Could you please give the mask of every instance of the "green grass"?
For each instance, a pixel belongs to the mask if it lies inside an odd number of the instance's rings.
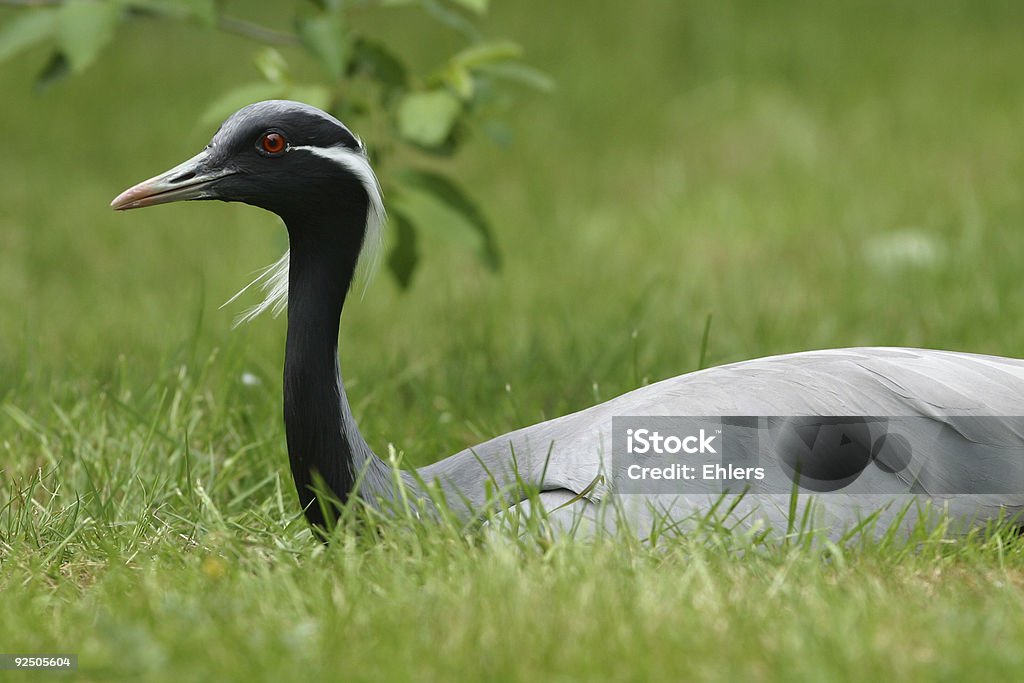
[[[0,651],[77,651],[83,678],[116,680],[311,679],[397,680],[911,680],[1018,679],[1024,660],[1024,544],[1004,534],[844,548],[751,547],[719,533],[646,548],[621,538],[587,542],[469,533],[397,520],[367,534],[343,527],[330,549],[316,544],[300,519],[287,467],[280,413],[281,319],[231,331],[232,313],[216,307],[285,246],[275,218],[241,205],[182,205],[117,216],[106,205],[119,190],[192,154],[211,134],[193,123],[213,96],[254,75],[245,41],[140,23],[86,75],[38,97],[28,94],[46,55],[32,52],[1,68],[5,155],[0,188]],[[507,151],[481,142],[451,165],[493,218],[506,267],[491,277],[462,246],[432,232],[412,291],[402,295],[385,276],[345,312],[342,362],[363,431],[380,454],[391,444],[420,465],[492,436],[697,367],[709,315],[708,364],[802,349],[861,344],[913,345],[1024,356],[1024,230],[1023,41],[1024,6],[1010,2],[654,2],[580,9],[569,3],[495,3],[487,30],[522,40],[534,62],[558,78],[553,96],[523,95],[508,115],[517,139]],[[436,45],[409,16],[381,33],[428,61]]]

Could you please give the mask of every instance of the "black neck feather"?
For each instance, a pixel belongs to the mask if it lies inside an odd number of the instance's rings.
[[[318,478],[334,499],[343,503],[355,492],[355,480],[364,466],[381,466],[361,436],[352,417],[340,375],[338,359],[338,331],[343,305],[353,278],[365,224],[365,212],[350,206],[316,212],[327,219],[301,215],[287,219],[291,243],[289,281],[288,325],[284,374],[284,415],[291,468],[301,504],[310,523],[322,527],[338,513],[331,501],[317,500]],[[346,224],[345,216],[352,216],[351,224]]]

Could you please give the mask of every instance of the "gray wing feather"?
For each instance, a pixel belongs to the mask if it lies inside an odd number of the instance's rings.
[[[940,504],[959,517],[985,518],[1024,507],[1024,435],[1010,427],[994,433],[977,433],[977,422],[957,418],[976,416],[1024,416],[1024,360],[955,352],[899,348],[851,348],[808,352],[750,360],[691,373],[649,385],[587,409],[502,435],[419,470],[425,481],[438,481],[456,507],[465,504],[466,513],[485,501],[489,484],[506,488],[516,503],[517,479],[545,491],[582,492],[591,504],[611,497],[607,482],[593,485],[609,468],[613,416],[840,415],[919,416],[945,429],[939,452],[930,455],[928,472],[920,480],[922,498]],[[820,523],[839,529],[876,509],[906,500],[906,481],[875,469],[858,480],[857,493],[820,496]],[[622,496],[629,523],[642,528],[659,511],[677,516],[704,511],[711,505],[711,494],[704,496]],[[739,506],[747,517],[778,525],[790,503],[786,482],[779,482],[777,496],[760,496]],[[987,490],[992,481],[1013,482],[1013,495],[955,495]],[[976,443],[987,444],[988,459],[972,458],[964,454]]]

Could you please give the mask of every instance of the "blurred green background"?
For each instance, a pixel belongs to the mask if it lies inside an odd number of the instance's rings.
[[[107,204],[121,190],[194,154],[214,131],[196,123],[212,99],[256,77],[250,40],[177,24],[132,21],[90,70],[37,95],[32,85],[48,54],[35,49],[0,67],[4,155],[0,171],[0,643],[6,652],[78,652],[96,679],[210,680],[350,675],[365,680],[488,678],[499,680],[684,680],[1010,679],[1019,674],[1024,633],[1024,545],[996,541],[936,542],[925,553],[884,546],[822,558],[812,549],[738,550],[726,538],[649,551],[629,543],[535,545],[514,537],[491,546],[424,527],[351,532],[326,551],[310,537],[298,511],[287,465],[279,400],[285,321],[266,318],[232,331],[236,307],[217,307],[287,247],[277,218],[241,204],[196,203],[115,215]],[[554,93],[521,92],[505,115],[515,137],[508,148],[477,139],[442,167],[468,189],[492,220],[505,265],[496,275],[438,224],[423,231],[424,258],[407,293],[382,272],[362,299],[352,296],[342,322],[341,364],[362,430],[378,454],[393,445],[418,465],[518,427],[593,404],[645,383],[696,369],[710,315],[705,365],[818,347],[907,344],[1024,357],[1024,136],[1024,3],[1001,0],[556,2],[494,0],[482,30],[523,43],[528,60],[557,79]],[[462,43],[409,9],[359,13],[361,26],[427,69]],[[289,30],[293,6],[268,2],[230,3],[231,12]],[[317,67],[285,49],[298,75]]]
[[[385,275],[345,311],[341,360],[371,441],[379,449],[392,440],[422,462],[491,435],[589,404],[652,380],[696,369],[706,317],[712,314],[707,363],[813,348],[864,344],[938,347],[1008,355],[1024,355],[1023,289],[1020,280],[1024,90],[1022,84],[1024,7],[1014,2],[791,2],[646,2],[633,5],[495,2],[483,32],[521,41],[529,60],[555,77],[559,89],[543,96],[524,90],[506,116],[515,136],[507,150],[480,138],[447,166],[492,218],[506,267],[493,276],[442,230],[425,233],[426,258],[406,294]],[[171,366],[194,365],[218,348],[225,356],[212,368],[229,384],[247,371],[263,379],[265,389],[235,404],[267,402],[255,416],[274,417],[284,323],[267,319],[231,332],[233,313],[216,307],[287,246],[277,218],[246,206],[203,203],[118,215],[106,207],[116,192],[193,154],[214,132],[196,122],[211,99],[254,76],[251,41],[176,23],[132,22],[92,69],[36,96],[31,84],[47,55],[33,51],[0,68],[7,156],[0,185],[0,330],[0,398],[32,412],[70,392],[80,396],[118,382],[140,393]],[[415,61],[429,65],[460,39],[433,27],[425,37],[417,12],[381,10],[360,15],[360,24]],[[290,3],[244,3],[244,16],[288,29]]]

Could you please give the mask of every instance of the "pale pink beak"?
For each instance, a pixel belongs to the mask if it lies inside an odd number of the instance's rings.
[[[211,188],[213,182],[234,173],[223,169],[205,170],[209,159],[209,151],[205,150],[193,158],[161,174],[140,183],[124,191],[111,202],[111,207],[116,210],[126,210],[179,201],[213,198],[215,196]]]

